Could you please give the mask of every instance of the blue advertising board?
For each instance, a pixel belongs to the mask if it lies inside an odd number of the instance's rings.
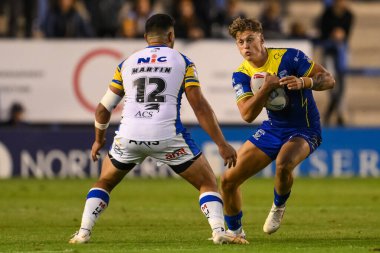
[[[91,162],[90,155],[94,134],[91,128],[84,129],[60,130],[39,130],[35,129],[11,130],[0,130],[0,178],[19,177],[27,178],[32,177],[42,178],[91,177],[98,177],[100,170],[100,162]],[[323,132],[323,141],[321,146],[308,158],[295,168],[294,174],[298,176],[319,177],[349,177],[353,176],[368,177],[380,177],[380,128],[326,128]],[[220,176],[225,169],[216,146],[205,132],[199,127],[187,127],[191,134],[209,161],[215,173]],[[177,176],[166,166],[157,166],[155,159],[146,159],[144,163],[134,169],[128,176],[158,177]],[[253,133],[254,127],[248,126],[224,126],[222,130],[226,138],[237,150],[249,136]],[[275,165],[273,162],[257,176],[268,177],[274,176]],[[102,156],[106,155],[107,149],[111,144],[115,129],[110,128],[108,132],[106,148],[102,151]]]
[[[321,146],[295,169],[294,174],[298,176],[324,177],[328,176],[341,177],[359,176],[362,177],[380,177],[380,129],[376,128],[326,128],[322,130],[322,136],[323,140]],[[241,146],[254,132],[254,127],[234,127],[224,127],[223,132],[227,140],[237,148]],[[209,159],[213,160],[211,155],[217,155],[217,150],[206,133],[201,128],[196,128],[191,131],[193,136],[198,142]],[[271,163],[261,174],[263,176],[273,176],[275,171],[275,164]],[[214,152],[209,151],[213,145],[214,147]],[[214,168],[219,168],[221,167],[214,164]]]

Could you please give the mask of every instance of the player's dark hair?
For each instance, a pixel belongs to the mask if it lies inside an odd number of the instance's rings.
[[[174,23],[175,23],[174,19],[170,16],[166,14],[156,14],[152,16],[146,21],[145,28],[145,33],[152,33],[163,32],[168,31],[170,27],[174,27]]]
[[[235,39],[238,32],[251,31],[256,32],[263,33],[263,30],[262,25],[257,19],[242,18],[239,17],[235,19],[229,27],[229,34]]]

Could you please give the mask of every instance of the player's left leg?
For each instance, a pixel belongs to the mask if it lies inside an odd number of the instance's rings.
[[[276,173],[275,178],[274,197],[274,201],[272,207],[263,227],[264,232],[270,234],[275,232],[279,229],[281,222],[283,216],[285,211],[285,204],[290,194],[293,183],[293,175],[292,173],[295,167],[309,155],[310,151],[310,147],[308,142],[304,138],[298,137],[292,138],[282,146],[276,160]]]

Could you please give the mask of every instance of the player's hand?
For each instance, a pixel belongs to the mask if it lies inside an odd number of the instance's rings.
[[[275,75],[270,74],[268,73],[265,77],[263,87],[266,87],[271,91],[282,86],[280,84],[280,79]]]
[[[288,76],[281,78],[279,81],[281,86],[287,86],[289,90],[298,90],[302,89],[304,85],[301,79],[296,77],[297,76]]]
[[[92,159],[95,163],[96,160],[97,162],[100,157],[100,153],[99,152],[101,148],[105,145],[105,141],[107,140],[103,139],[105,140],[98,142],[100,141],[94,141],[93,145],[92,146],[91,155]]]
[[[224,166],[228,165],[228,168],[232,167],[236,165],[237,158],[237,154],[236,151],[230,144],[226,143],[225,144],[218,146],[219,150],[219,153],[224,160]]]

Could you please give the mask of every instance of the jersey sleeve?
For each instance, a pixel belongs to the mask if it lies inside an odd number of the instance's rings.
[[[253,96],[253,95],[250,84],[251,77],[246,73],[240,69],[237,70],[237,71],[233,73],[232,78],[232,83],[235,93],[236,98],[236,102],[239,102],[242,98]]]
[[[299,77],[304,76],[309,76],[310,73],[314,66],[314,61],[308,57],[305,53],[300,50],[296,49],[289,49],[289,53],[288,58],[290,65],[291,65],[295,75]]]
[[[117,67],[114,73],[113,79],[112,80],[110,84],[111,86],[116,88],[120,90],[123,90],[123,81],[121,73],[121,69],[124,62],[123,60]]]
[[[187,57],[183,55],[182,55],[185,61],[186,65],[184,80],[184,86],[185,88],[191,86],[200,86],[200,85],[196,68],[195,64]]]

